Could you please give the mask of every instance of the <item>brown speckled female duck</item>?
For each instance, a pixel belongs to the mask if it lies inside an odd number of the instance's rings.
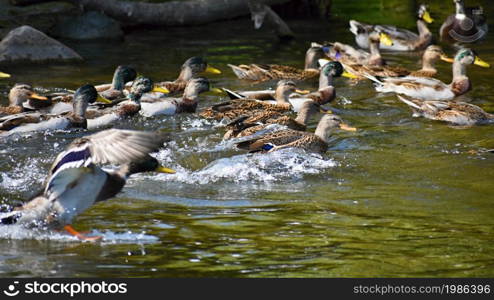
[[[270,80],[288,79],[297,80],[303,80],[315,78],[319,75],[318,60],[324,57],[324,53],[321,47],[317,46],[308,49],[306,53],[304,70],[288,66],[271,64],[261,64],[239,65],[238,66],[229,64],[236,76],[240,79],[249,80],[259,82]]]
[[[269,152],[292,147],[301,148],[311,152],[323,153],[327,151],[329,138],[331,135],[334,129],[339,128],[350,131],[355,131],[356,129],[345,124],[340,117],[332,114],[325,114],[318,123],[315,133],[312,133],[288,129],[271,133],[246,141],[238,143],[237,147],[241,149],[249,150],[249,152]]]
[[[305,131],[307,123],[311,117],[321,110],[321,108],[319,104],[313,101],[306,101],[299,110],[296,119],[282,113],[277,113],[272,115],[267,118],[263,118],[262,116],[254,115],[246,116],[242,116],[231,122],[227,126],[227,131],[224,136],[224,139],[228,139],[236,137],[241,137],[251,135],[257,132],[266,129],[267,125],[275,124],[282,125],[294,130],[300,130]]]

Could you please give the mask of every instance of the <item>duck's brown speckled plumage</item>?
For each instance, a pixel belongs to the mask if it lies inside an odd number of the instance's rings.
[[[268,152],[293,147],[305,149],[306,151],[323,153],[327,150],[329,137],[333,128],[344,125],[342,121],[338,116],[325,114],[321,119],[316,129],[315,133],[311,133],[307,132],[288,129],[269,133],[243,142],[237,143],[237,148],[248,150],[251,152]]]
[[[233,71],[239,79],[249,80],[259,82],[271,80],[289,79],[294,80],[305,80],[319,77],[318,60],[319,59],[324,57],[324,52],[320,46],[315,47],[312,47],[307,50],[305,58],[305,64],[304,69],[301,69],[289,66],[273,64],[249,64],[251,65],[242,64],[237,66],[229,64]]]
[[[266,103],[266,102],[253,99],[248,99],[232,100],[211,106],[203,110],[199,115],[205,118],[219,120],[226,118],[232,120],[244,115],[251,115],[258,112],[260,110],[266,113],[275,112],[285,112],[290,111],[292,107],[288,100],[289,95],[296,91],[296,86],[292,81],[284,80],[278,81],[278,83],[275,93],[276,104]]]
[[[246,114],[257,113],[261,111],[265,114],[277,113],[282,112],[287,112],[291,110],[291,104],[273,104],[262,102],[256,100],[244,99],[241,100],[235,100],[229,101],[207,108],[200,113],[200,116],[209,119],[221,120],[222,119],[234,119],[242,115]]]
[[[225,134],[224,139],[227,139],[235,137],[241,137],[251,135],[261,130],[266,129],[267,125],[276,124],[285,126],[290,129],[304,131],[306,128],[306,124],[311,117],[320,110],[320,105],[312,101],[307,101],[302,106],[295,119],[286,114],[280,113],[263,114],[262,112],[248,116],[242,116],[227,125],[228,130]]]
[[[400,96],[398,96],[400,100],[410,106],[414,113],[414,116],[421,116],[429,119],[447,122],[455,125],[468,126],[485,124],[494,122],[494,115],[486,112],[481,108],[472,104],[463,102],[443,101],[424,101],[416,99],[411,99]]]

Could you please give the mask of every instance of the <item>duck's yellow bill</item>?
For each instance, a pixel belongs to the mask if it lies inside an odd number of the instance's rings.
[[[454,62],[454,59],[449,57],[444,54],[441,54],[440,59],[447,62],[452,63]]]
[[[381,43],[387,46],[392,46],[393,44],[393,42],[389,35],[386,34],[382,32],[380,34],[380,43]]]
[[[170,91],[166,88],[164,87],[154,86],[152,92],[158,92],[166,94],[170,93]]]
[[[211,87],[211,85],[209,91],[203,93],[203,94],[213,96],[222,96],[226,95],[226,92],[219,88]]]
[[[0,78],[10,78],[11,76],[11,75],[6,73],[0,72]]]
[[[333,112],[331,110],[321,107],[320,110],[321,113],[328,114],[332,114]]]
[[[422,19],[426,22],[430,24],[431,23],[435,20],[432,18],[431,17],[428,11],[425,11],[424,15],[423,13]]]
[[[303,90],[295,89],[295,91],[293,92],[304,95],[311,93],[310,92],[309,90]]]
[[[342,76],[347,78],[356,79],[359,77],[355,75],[346,71],[343,71]]]
[[[38,94],[33,92],[34,93],[32,93],[28,96],[30,99],[43,100],[48,100],[48,98],[44,96],[42,96]]]
[[[155,170],[155,171],[160,173],[175,174],[176,172],[175,170],[161,166],[158,166]]]
[[[110,100],[105,98],[100,95],[98,95],[96,101],[99,102],[107,104],[111,104],[113,102]]]
[[[207,66],[206,70],[204,71],[205,73],[214,74],[221,74],[222,72],[218,69],[211,66]]]
[[[474,64],[485,68],[490,68],[490,64],[482,60],[478,57],[476,55],[474,62]]]
[[[340,129],[347,131],[349,131],[353,132],[357,131],[357,128],[353,127],[350,126],[344,123],[342,123],[339,125]]]

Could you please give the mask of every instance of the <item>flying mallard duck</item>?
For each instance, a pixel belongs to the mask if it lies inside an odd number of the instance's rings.
[[[466,8],[463,0],[453,0],[456,8],[456,14],[450,15],[442,25],[439,32],[441,40],[453,41],[456,42],[471,43],[481,39],[486,36],[488,30],[488,26],[482,7]]]
[[[11,75],[6,73],[0,72],[0,78],[10,78],[11,76]]]
[[[327,151],[330,136],[331,136],[335,128],[340,128],[344,130],[355,131],[356,129],[345,124],[340,117],[332,114],[325,114],[318,123],[315,133],[312,133],[288,129],[271,133],[243,142],[237,143],[237,147],[241,149],[248,150],[252,153],[255,152],[269,152],[292,147],[301,148],[311,152],[323,153]]]
[[[282,125],[294,130],[299,130],[303,131],[306,130],[307,123],[311,117],[321,110],[321,108],[319,104],[313,101],[307,101],[302,104],[296,118],[293,118],[280,112],[276,112],[271,114],[266,117],[261,111],[257,114],[241,116],[226,125],[227,131],[222,139],[229,139],[231,138],[248,136],[265,129],[272,124]]]
[[[453,78],[451,84],[446,84],[439,80],[431,78],[417,77],[410,76],[399,78],[377,78],[373,76],[366,76],[370,79],[376,82],[376,90],[379,92],[393,92],[405,95],[411,98],[423,100],[451,100],[458,96],[463,95],[471,89],[471,84],[469,79],[466,75],[466,69],[468,65],[474,64],[486,68],[491,66],[482,60],[470,49],[461,49],[456,54],[453,65]]]
[[[298,80],[304,80],[314,78],[319,75],[318,60],[324,57],[324,52],[320,46],[312,47],[307,50],[305,58],[305,65],[303,70],[289,66],[270,64],[269,65],[263,64],[237,65],[239,66],[229,64],[236,76],[240,79],[249,80],[259,82],[271,80],[287,79]]]
[[[157,86],[163,87],[167,89],[172,94],[184,91],[189,80],[205,74],[221,74],[221,71],[209,65],[205,59],[201,57],[191,57],[185,61],[181,68],[181,71],[178,77],[175,81],[171,81],[161,82],[157,83]]]
[[[149,153],[159,150],[167,140],[167,137],[157,133],[126,130],[110,129],[98,133],[74,140],[65,151],[59,154],[52,165],[43,191],[31,200],[7,213],[0,214],[0,224],[6,225],[15,224],[21,224],[27,227],[54,229],[64,228],[70,233],[83,240],[95,240],[101,237],[88,237],[76,231],[69,225],[76,216],[82,213],[95,203],[113,198],[121,191],[130,175],[142,172],[150,172],[175,173],[175,171],[161,166],[155,158],[151,157]],[[121,165],[119,169],[112,171],[108,171],[101,168],[103,164]]]
[[[73,111],[57,115],[45,115],[41,113],[34,112],[30,113],[25,113],[8,116],[0,119],[0,126],[1,130],[10,130],[2,134],[2,136],[7,136],[16,133],[36,131],[54,130],[55,129],[87,128],[86,111],[89,104],[102,99],[98,94],[94,86],[90,85],[84,85],[77,90],[74,95],[73,106]]]
[[[379,77],[401,77],[405,76],[426,77],[433,77],[437,74],[437,70],[434,65],[437,60],[440,59],[451,63],[453,60],[445,55],[440,46],[430,45],[424,52],[422,59],[422,69],[415,71],[410,71],[404,68],[400,67],[376,66],[372,66],[357,64],[344,65],[345,69],[350,73],[354,75],[359,79],[366,79],[366,74]]]
[[[214,105],[203,110],[200,114],[200,116],[208,119],[220,120],[224,118],[232,120],[242,115],[248,115],[261,110],[265,112],[285,112],[290,111],[292,107],[288,99],[290,94],[298,91],[294,82],[287,80],[280,80],[277,85],[275,95],[276,103],[272,104],[265,101],[261,101],[254,99],[247,99],[231,100]]]
[[[441,101],[425,101],[414,99],[407,99],[399,95],[398,98],[412,109],[414,117],[424,117],[429,119],[442,121],[451,123],[455,125],[466,126],[489,124],[494,123],[494,115],[486,112],[481,108],[475,105],[463,102]]]
[[[341,76],[349,78],[356,78],[356,76],[345,71],[341,63],[333,61],[319,60],[320,64],[322,65],[319,77],[319,84],[318,91],[307,94],[309,91],[299,91],[302,93],[295,93],[290,95],[288,99],[292,106],[294,111],[298,112],[304,102],[311,100],[323,105],[334,100],[335,96],[335,89],[333,85],[333,79]],[[275,91],[271,90],[257,91],[246,91],[236,92],[225,88],[223,89],[231,99],[254,99],[268,101],[274,101]]]
[[[155,86],[151,79],[144,77],[138,77],[133,83],[130,92],[126,101],[123,101],[114,107],[92,110],[88,114],[90,115],[88,121],[88,128],[91,129],[109,125],[122,119],[127,117],[131,117],[137,114],[141,108],[141,98],[144,93],[153,92],[169,93],[165,88]]]
[[[370,33],[375,29],[378,29],[388,35],[392,41],[392,44],[386,44],[384,43],[379,46],[383,49],[398,51],[413,51],[425,49],[432,41],[432,34],[427,27],[427,23],[432,23],[433,21],[425,5],[420,5],[417,14],[417,22],[418,36],[417,34],[405,29],[397,28],[395,26],[383,25],[371,25],[351,20],[350,23],[350,30],[355,36],[356,43],[362,48],[366,49],[370,47],[369,38]]]
[[[0,116],[16,114],[34,109],[38,107],[44,107],[43,102],[48,102],[49,105],[50,103],[48,98],[44,96],[41,96],[34,92],[32,86],[25,84],[17,84],[9,91],[9,106],[4,107],[0,107]],[[27,102],[28,105],[23,104]]]
[[[157,101],[153,101],[152,103],[142,102],[141,105],[141,109],[140,113],[145,116],[168,115],[172,115],[185,112],[192,113],[196,112],[199,98],[199,94],[212,90],[215,92],[223,94],[221,90],[210,87],[209,79],[200,77],[189,80],[183,94],[182,98],[163,98]]]

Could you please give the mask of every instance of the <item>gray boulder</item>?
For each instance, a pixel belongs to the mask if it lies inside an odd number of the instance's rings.
[[[32,62],[55,61],[78,61],[83,59],[80,55],[70,48],[64,45],[58,41],[48,36],[42,32],[30,26],[25,25],[14,29],[8,33],[6,37],[0,42],[0,63],[7,62],[28,61]]]
[[[122,39],[124,34],[121,28],[120,23],[108,17],[104,14],[96,11],[87,11],[83,15],[72,17],[68,17],[66,18],[56,25],[52,32],[52,34],[58,37],[80,40],[103,39]]]

